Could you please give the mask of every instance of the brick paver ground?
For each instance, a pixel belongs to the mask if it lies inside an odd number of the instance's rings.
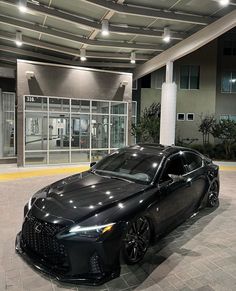
[[[214,211],[206,209],[187,221],[160,241],[148,251],[144,259],[139,265],[130,267],[122,264],[122,273],[120,277],[100,287],[90,287],[61,284],[51,278],[43,276],[24,263],[20,257],[15,254],[14,247],[15,235],[20,229],[23,218],[23,206],[33,192],[63,176],[56,176],[38,177],[0,183],[0,290],[31,291],[84,290],[150,290],[159,290],[170,291],[179,290],[186,291],[190,290],[207,291],[215,290],[230,291],[236,291],[236,171],[221,172],[221,193],[220,206]]]

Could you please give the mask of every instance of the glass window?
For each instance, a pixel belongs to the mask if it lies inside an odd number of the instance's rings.
[[[65,148],[69,148],[70,144],[69,136],[70,132],[69,123],[69,115],[61,114],[50,114],[49,119],[49,149],[57,150]]]
[[[232,55],[232,41],[226,41],[228,40],[224,41],[224,43],[223,54],[227,56]]]
[[[75,148],[88,149],[90,148],[90,116],[86,114],[82,115],[82,114],[77,115],[76,113],[76,115],[72,115],[71,120],[71,148]]]
[[[89,113],[90,111],[90,101],[82,100],[76,100],[72,99],[71,102],[71,111],[75,113],[77,112],[80,113]]]
[[[47,164],[47,152],[45,151],[43,152],[25,152],[25,165],[36,165]]]
[[[104,175],[112,176],[138,181],[136,182],[148,183],[152,181],[154,177],[161,159],[161,158],[155,155],[147,154],[131,151],[129,152],[125,151],[116,151],[111,155],[106,158],[97,164],[95,168],[95,171]]]
[[[111,114],[127,114],[127,104],[123,103],[121,103],[111,102]]]
[[[92,163],[94,161],[98,161],[105,157],[108,153],[108,150],[92,150],[91,153],[91,159]]]
[[[165,81],[166,68],[164,67],[160,69],[159,69],[151,74],[151,88],[160,89],[161,89],[163,84]]]
[[[5,92],[1,93],[1,89],[0,91],[0,157],[11,157],[15,156],[15,93]]]
[[[72,163],[83,162],[90,162],[90,152],[89,150],[87,151],[72,151],[71,154],[71,161]]]
[[[125,146],[126,142],[126,135],[127,117],[125,116],[111,116],[110,133],[110,139],[111,137],[110,146],[112,148],[119,148]]]
[[[137,115],[137,102],[136,101],[132,101],[132,117],[136,117]]]
[[[222,92],[230,92],[230,88],[231,86],[230,82],[231,78],[231,72],[224,72],[222,76],[222,80],[221,84]]]
[[[221,84],[221,88],[222,92],[227,93],[236,93],[236,71],[231,72],[229,71],[227,72],[223,72],[222,75]]]
[[[41,111],[47,111],[47,98],[45,97],[29,96],[25,96],[25,108],[26,110]]]
[[[223,55],[224,54],[226,56],[235,56],[236,54],[236,41],[228,40],[224,41]]]
[[[200,71],[199,73],[200,67],[198,66],[190,66],[190,89],[199,89],[199,79]]]
[[[236,71],[234,72],[232,72],[231,83],[231,92],[236,93]]]
[[[92,148],[108,148],[109,124],[109,116],[107,115],[93,115],[92,117],[91,132],[91,136]]]
[[[127,102],[109,101],[94,101],[60,98],[27,96],[25,109],[25,154],[25,164],[56,164],[74,162],[87,162],[93,160],[97,161],[113,149],[125,146],[127,141],[127,121],[128,107]],[[6,119],[9,123],[9,127],[13,123],[14,112],[7,112]],[[132,110],[132,121],[136,123],[136,101]],[[11,136],[10,141],[14,139],[14,134],[8,126],[8,132]]]
[[[67,151],[52,151],[54,152],[49,152],[49,164],[60,164],[69,163],[69,152]]]
[[[56,98],[49,98],[49,111],[55,111],[60,112],[60,111],[64,112],[68,112],[70,111],[69,100],[70,99]]]
[[[99,101],[92,101],[92,112],[95,113],[109,113],[109,102]]]
[[[175,175],[184,175],[185,173],[184,166],[183,168],[182,158],[178,155],[176,155],[168,160],[165,166],[162,174],[160,180],[161,184],[163,182],[170,181],[171,179],[169,176],[170,174]]]
[[[39,112],[26,112],[25,115],[25,150],[46,150],[47,148],[47,136],[48,120],[47,113]]]
[[[202,158],[198,155],[193,153],[187,152],[184,153],[184,159],[185,157],[186,164],[190,172],[199,168],[202,166]]]
[[[183,65],[185,66],[181,66],[180,71],[180,88],[183,89],[189,89],[189,66]]]
[[[200,66],[194,65],[182,65],[180,69],[180,89],[199,89],[200,75]]]

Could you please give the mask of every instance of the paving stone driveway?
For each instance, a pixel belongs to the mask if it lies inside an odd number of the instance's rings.
[[[206,209],[187,221],[150,249],[142,263],[136,266],[129,267],[122,264],[122,276],[100,287],[89,287],[60,284],[48,277],[43,276],[28,266],[14,251],[14,242],[16,233],[20,230],[23,217],[23,206],[32,193],[46,185],[62,177],[62,176],[32,178],[0,183],[0,290],[31,291],[82,290],[157,290],[171,291],[178,290],[186,291],[190,290],[207,291],[213,290],[236,291],[236,172],[221,172],[221,195],[220,206],[214,211]]]

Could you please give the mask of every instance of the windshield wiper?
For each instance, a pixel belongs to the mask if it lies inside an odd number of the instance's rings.
[[[119,176],[113,175],[111,174],[110,176],[110,173],[105,172],[107,171],[99,170],[92,170],[94,171],[90,171],[94,174],[102,177],[106,177],[107,178],[120,180],[125,181],[130,183],[134,183],[134,182],[130,180]]]
[[[131,183],[135,183],[133,181],[126,179],[122,177],[114,176],[106,176],[112,179],[115,179],[125,181]]]

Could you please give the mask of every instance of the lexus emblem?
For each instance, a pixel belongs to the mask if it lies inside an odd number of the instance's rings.
[[[41,233],[42,229],[42,225],[41,224],[37,224],[35,227],[35,232],[37,233]]]

